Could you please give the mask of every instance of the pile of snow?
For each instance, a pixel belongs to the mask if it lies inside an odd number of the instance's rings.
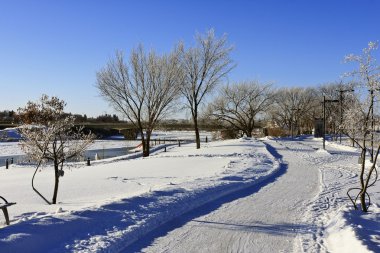
[[[147,158],[128,159],[128,157],[111,159],[107,163],[103,161],[95,162],[91,166],[73,167],[65,173],[60,185],[57,205],[47,205],[31,190],[30,181],[34,171],[32,167],[24,166],[14,166],[7,170],[0,171],[0,185],[2,185],[2,194],[10,201],[18,202],[15,206],[9,207],[12,225],[0,229],[0,244],[1,252],[22,252],[26,249],[31,252],[65,252],[69,251],[82,252],[94,251],[101,252],[116,252],[162,224],[173,218],[227,194],[249,187],[260,182],[279,169],[278,163],[268,151],[263,143],[252,140],[241,139],[209,143],[198,150],[191,144],[175,147]],[[49,198],[53,189],[53,169],[48,167],[38,172],[35,184],[38,189]]]
[[[344,252],[348,253],[365,252],[379,252],[380,248],[380,209],[376,204],[370,208],[370,212],[366,213],[363,213],[359,210],[353,210],[351,206],[343,208],[341,210],[329,223],[327,227],[325,239],[327,248],[332,252]]]
[[[21,139],[21,136],[18,129],[20,128],[5,128],[4,130],[0,130],[0,135],[1,139],[2,139],[6,141],[17,141]]]

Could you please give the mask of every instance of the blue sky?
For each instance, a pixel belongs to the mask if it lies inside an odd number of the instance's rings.
[[[230,81],[253,79],[264,81],[274,81],[277,87],[290,86],[314,86],[331,81],[339,80],[342,73],[352,69],[352,65],[343,64],[343,56],[352,53],[360,53],[369,41],[380,41],[380,1],[372,0],[260,0],[238,0],[232,1],[201,0],[185,1],[163,0],[159,1],[75,0],[40,1],[36,0],[0,0],[0,110],[17,108],[25,105],[28,100],[37,100],[43,93],[57,96],[68,102],[67,110],[76,113],[86,114],[91,116],[114,112],[99,96],[95,86],[96,79],[95,74],[113,56],[116,49],[123,50],[128,54],[132,48],[142,43],[148,48],[153,48],[160,52],[168,52],[180,39],[187,45],[192,45],[195,32],[203,32],[213,27],[218,35],[227,33],[230,42],[235,48],[231,56],[238,66],[229,75]]]

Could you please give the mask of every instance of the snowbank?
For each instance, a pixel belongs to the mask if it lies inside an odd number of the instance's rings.
[[[7,141],[17,141],[21,139],[21,136],[18,130],[18,128],[5,128],[4,130],[0,130],[0,137],[1,137]]]
[[[327,227],[325,238],[327,248],[332,252],[343,252],[347,253],[368,252],[379,252],[380,244],[380,236],[379,232],[380,226],[380,208],[376,206],[373,206],[368,214],[363,213],[359,210],[352,210],[352,207],[348,207],[344,208],[332,219]]]

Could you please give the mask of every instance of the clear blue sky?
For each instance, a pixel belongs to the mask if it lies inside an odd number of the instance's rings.
[[[116,49],[121,49],[127,53],[140,42],[148,48],[154,48],[160,52],[167,52],[181,39],[188,45],[193,43],[193,38],[196,31],[203,32],[213,27],[218,35],[227,33],[230,43],[236,46],[232,56],[237,66],[230,75],[230,81],[253,79],[264,81],[275,81],[277,86],[312,86],[331,81],[339,80],[340,75],[353,67],[342,63],[344,55],[351,53],[360,53],[369,41],[380,41],[380,1],[372,0],[260,0],[233,0],[229,1],[203,0],[182,1],[176,0],[138,0],[132,1],[100,0],[48,0],[44,1],[32,0],[0,0],[0,110],[17,108],[25,105],[28,100],[37,100],[43,93],[57,96],[67,101],[69,112],[93,115],[115,112],[100,98],[94,85],[96,81],[95,73],[113,56]]]

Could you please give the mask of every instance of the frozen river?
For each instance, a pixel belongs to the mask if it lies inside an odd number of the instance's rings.
[[[113,157],[120,156],[128,154],[128,152],[134,147],[121,147],[117,148],[111,148],[87,150],[84,155],[83,160],[90,158],[91,160],[95,160],[96,153],[98,155],[100,159],[110,158]],[[27,157],[24,155],[9,155],[1,156],[0,154],[0,167],[5,166],[6,160],[8,159],[9,164],[11,163],[11,159],[13,158],[13,162],[16,163],[21,163],[27,161]]]

